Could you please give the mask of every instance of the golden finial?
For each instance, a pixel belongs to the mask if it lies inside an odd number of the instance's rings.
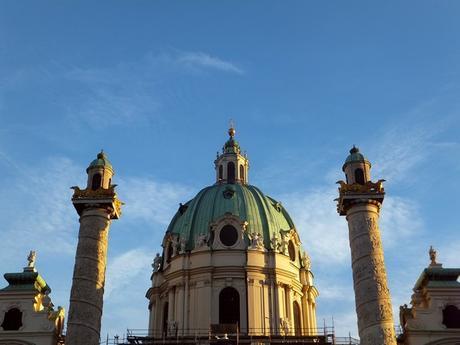
[[[429,255],[431,261],[431,265],[437,265],[436,258],[437,254],[436,250],[432,247],[434,246],[430,246]]]
[[[236,132],[233,119],[230,119],[229,126],[228,134],[229,134],[232,139],[234,137]]]

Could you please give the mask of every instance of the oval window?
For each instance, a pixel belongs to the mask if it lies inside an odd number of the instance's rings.
[[[221,242],[226,246],[230,246],[234,245],[237,241],[238,237],[238,232],[233,226],[229,225],[225,225],[220,231],[219,237]]]

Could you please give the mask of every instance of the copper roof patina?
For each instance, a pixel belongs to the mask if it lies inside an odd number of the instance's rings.
[[[288,231],[295,228],[290,216],[281,204],[275,200],[265,195],[256,186],[237,184],[219,184],[206,187],[199,192],[195,197],[180,207],[178,211],[173,218],[166,232],[177,235],[187,241],[186,250],[192,250],[195,242],[199,235],[210,233],[210,225],[226,214],[231,214],[248,223],[246,229],[246,233],[259,233],[263,236],[265,248],[270,249],[270,241],[274,236],[281,238],[280,231]]]
[[[87,171],[92,168],[101,167],[113,171],[113,169],[111,164],[107,157],[107,156],[103,150],[101,150],[100,154],[99,152],[96,159],[92,161],[87,169]]]
[[[369,164],[369,166],[371,165],[369,161],[366,159],[362,153],[360,153],[359,148],[353,145],[352,149],[349,151],[350,153],[347,157],[345,161],[342,169],[344,170],[346,165],[356,162],[361,162]]]

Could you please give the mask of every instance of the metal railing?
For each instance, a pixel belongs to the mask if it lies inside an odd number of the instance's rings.
[[[237,344],[268,344],[316,344],[333,345],[346,344],[355,345],[360,343],[350,337],[346,338],[335,338],[333,327],[311,328],[292,330],[279,330],[275,333],[271,332],[267,329],[256,328],[244,329],[241,331],[236,327],[227,330],[214,327],[206,329],[189,329],[169,330],[169,332],[155,332],[144,329],[128,329],[126,335],[118,336],[111,338],[108,337],[99,344],[104,345],[122,345],[139,344],[146,345],[169,344]],[[340,343],[334,340],[339,339]]]
[[[360,343],[359,339],[353,338],[350,336],[348,337],[334,337],[334,345],[359,345]]]

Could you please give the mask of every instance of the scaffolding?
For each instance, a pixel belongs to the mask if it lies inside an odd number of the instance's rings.
[[[184,332],[186,335],[177,334],[153,333],[149,330],[141,329],[128,329],[126,334],[122,336],[107,337],[100,345],[169,345],[175,344],[206,345],[274,345],[288,344],[309,345],[359,345],[359,340],[351,337],[335,337],[333,326],[313,329],[305,329],[297,330],[297,334],[270,334],[261,335],[263,330],[250,329],[248,333],[240,333],[237,326],[233,327],[218,325],[210,325],[209,329],[189,329]]]

